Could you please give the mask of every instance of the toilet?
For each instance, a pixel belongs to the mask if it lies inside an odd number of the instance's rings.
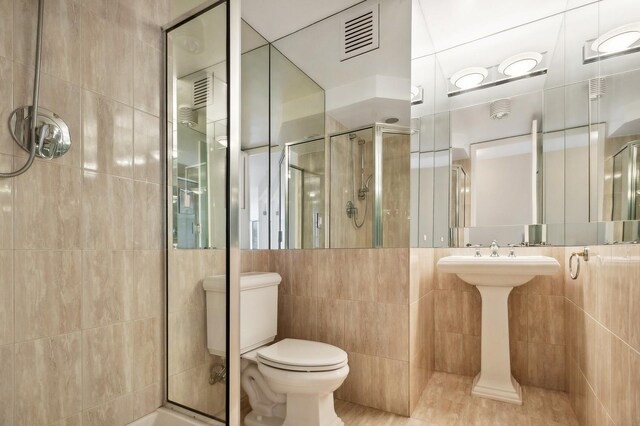
[[[240,274],[240,333],[242,364],[242,389],[247,393],[252,410],[244,419],[245,426],[340,426],[345,424],[335,413],[333,393],[345,380],[349,372],[347,353],[338,347],[319,342],[296,339],[286,339],[272,344],[277,333],[277,322],[278,286],[282,280],[278,273],[253,272]],[[206,294],[207,324],[207,340],[209,352],[222,357],[226,356],[226,327],[222,326],[226,321],[226,275],[207,277],[202,283]]]

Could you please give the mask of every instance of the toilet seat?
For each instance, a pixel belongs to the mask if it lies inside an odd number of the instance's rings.
[[[322,372],[338,370],[342,368],[348,364],[348,357],[346,352],[339,348],[325,343],[295,339],[285,339],[268,347],[260,348],[257,352],[257,359],[258,363],[274,368],[287,371],[297,372]]]

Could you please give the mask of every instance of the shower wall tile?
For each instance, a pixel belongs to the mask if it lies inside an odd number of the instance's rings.
[[[14,249],[80,249],[80,233],[81,210],[80,199],[82,180],[80,170],[74,168],[36,161],[27,173],[14,178]],[[14,160],[14,167],[24,163],[22,158]]]
[[[154,183],[161,183],[160,144],[160,127],[158,118],[143,112],[136,110],[134,112],[134,179]]]
[[[4,346],[0,346],[0,376],[4,379],[0,381],[0,426],[13,426],[14,424],[14,345],[6,345]]]
[[[132,310],[131,319],[137,319],[146,318],[157,316],[160,309],[162,309],[161,302],[164,289],[164,257],[162,251],[133,251],[133,283]]]
[[[82,302],[82,329],[114,324],[112,323],[131,320],[133,279],[133,253],[125,251],[92,251],[86,250],[82,252],[83,261],[82,276],[83,297]]]
[[[14,343],[14,299],[13,295],[14,289],[13,258],[13,251],[9,250],[0,250],[0,346]]]
[[[82,285],[81,268],[82,260],[80,251],[27,251],[19,251],[14,260],[15,269],[14,273],[15,291],[15,338],[17,342],[43,337],[54,336],[79,330],[81,321]]]
[[[13,0],[0,0],[0,57],[7,59],[12,59],[13,43]]]
[[[56,422],[50,424],[49,426],[82,426],[82,413],[81,415],[80,413],[65,419],[60,420]]]
[[[162,190],[160,185],[135,181],[133,187],[133,210],[135,213],[133,216],[133,245],[135,250],[147,250],[151,249],[158,250],[163,248],[163,240],[162,235],[163,225],[162,211],[156,207],[162,203]]]
[[[126,323],[119,323],[110,326],[85,330],[82,333],[83,404],[85,409],[95,407],[132,391],[132,382],[133,376],[131,359],[133,359],[133,344],[131,330],[132,326]]]
[[[130,423],[133,419],[133,394],[130,393],[93,408],[86,410],[83,415],[82,426],[124,426]]]
[[[81,22],[82,40],[81,51],[92,53],[82,55],[82,87],[106,96],[130,106],[133,102],[133,37],[129,31],[123,31],[119,25],[114,25],[114,21],[104,19],[85,9],[82,14]]]
[[[3,77],[0,81],[0,121],[4,123],[8,123],[9,116],[13,110],[13,98],[12,94],[13,88],[13,65],[10,58],[2,57],[1,51],[3,43],[10,42],[11,38],[5,38],[0,34],[0,72]],[[12,154],[15,144],[12,139],[7,124],[0,127],[0,154]],[[0,0],[0,20],[6,20],[6,16],[2,13],[2,8],[6,8],[6,3],[11,4],[11,0]],[[0,24],[0,32],[4,31],[6,27]],[[8,170],[6,166],[3,163],[3,170]]]
[[[125,424],[133,419],[133,412],[143,416],[161,404],[161,381],[158,357],[163,353],[159,343],[162,292],[164,282],[162,213],[160,178],[160,134],[158,117],[141,121],[136,156],[144,162],[140,179],[157,185],[134,187],[134,39],[142,39],[135,50],[140,59],[155,57],[157,62],[146,67],[145,84],[152,89],[145,101],[159,109],[161,27],[169,1],[46,0],[45,9],[40,105],[59,114],[69,126],[73,146],[65,156],[51,161],[37,159],[25,175],[0,181],[0,378],[0,425],[39,424],[62,426],[78,426],[82,424]],[[34,70],[36,0],[0,0],[0,120],[6,122],[15,105],[31,105]],[[0,170],[22,167],[29,154],[12,142],[6,125],[0,128]],[[150,162],[157,166],[155,175],[144,172]],[[141,211],[134,233],[134,209]],[[207,256],[197,263],[206,271]]]
[[[46,339],[35,340],[18,344],[15,349],[15,424],[45,425],[71,416],[82,410],[81,373],[81,337],[79,332]]]
[[[80,64],[82,51],[80,50],[81,38],[79,25],[81,12],[80,3],[73,0],[50,0],[45,3],[44,18],[44,35],[42,41],[42,71],[69,82],[77,82],[80,78]],[[35,57],[37,25],[37,2],[25,0],[14,0],[14,60],[31,67],[35,65]]]
[[[39,106],[50,110],[62,117],[67,125],[72,142],[70,149],[64,156],[50,161],[36,158],[35,162],[50,162],[54,164],[62,164],[80,168],[82,147],[81,138],[81,91],[78,86],[47,74],[41,74]],[[13,97],[15,106],[32,105],[34,73],[33,69],[14,63],[14,90]],[[14,148],[14,155],[26,158],[29,154],[16,146]]]
[[[84,89],[82,97],[82,132],[83,154],[83,166],[86,170],[124,177],[132,177],[133,171],[133,112],[132,108]]]
[[[159,75],[161,66],[161,52],[155,48],[137,39],[134,42],[134,86],[133,84],[134,91],[133,95],[134,107],[155,116],[159,116],[160,108],[160,83],[159,79],[149,79],[148,75]]]
[[[144,416],[154,411],[158,407],[162,405],[162,389],[160,383],[156,383],[134,393],[133,410],[133,419],[135,420]]]
[[[162,374],[161,364],[162,360],[161,329],[161,322],[159,318],[150,318],[133,322],[133,359],[133,390],[136,391],[140,390],[155,383]]]
[[[132,11],[131,17],[136,18],[133,23],[136,37],[157,50],[161,48],[161,35],[157,29],[169,21],[170,17],[169,2],[156,2],[153,0],[137,0],[133,2],[124,2],[131,5]]]
[[[135,203],[133,199],[133,181],[122,178],[90,172],[83,172],[82,200],[83,249],[130,250],[133,246],[133,207]]]
[[[13,180],[9,179],[0,180],[0,249],[9,250],[13,248]],[[7,155],[0,155],[0,166],[1,170],[10,170],[13,166],[12,157]]]

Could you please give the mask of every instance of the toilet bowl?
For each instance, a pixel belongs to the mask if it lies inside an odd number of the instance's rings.
[[[248,395],[253,410],[245,418],[245,426],[303,426],[340,426],[345,423],[335,414],[333,393],[345,380],[349,371],[346,352],[334,346],[318,342],[294,339],[285,339],[272,345],[258,349],[242,358],[248,362],[243,370],[242,379],[243,388]]]
[[[334,408],[333,393],[345,380],[349,372],[347,353],[341,349],[325,343],[295,339],[287,339],[268,345],[275,340],[277,329],[277,318],[278,286],[282,280],[278,273],[241,273],[240,280],[240,339],[242,359],[241,387],[247,393],[252,410],[245,418],[245,426],[340,426],[344,424],[336,414]],[[225,327],[219,326],[226,323],[226,276],[220,275],[206,278],[202,283],[206,294],[207,320],[207,343],[210,354],[226,356],[226,340]]]

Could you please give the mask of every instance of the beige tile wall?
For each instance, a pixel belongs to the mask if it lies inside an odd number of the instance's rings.
[[[410,412],[413,412],[434,370],[434,307],[435,283],[433,277],[434,269],[434,249],[428,248],[410,248],[410,322],[409,326],[410,334],[409,340],[410,350]]]
[[[581,424],[614,425],[640,425],[640,248],[636,245],[593,246],[590,262],[583,262],[578,280],[571,280],[567,272],[565,276],[565,332],[567,337],[566,358],[566,380],[572,406]],[[565,254],[566,259],[576,249],[568,247]]]
[[[17,178],[0,180],[0,425],[47,425],[52,424],[123,425],[155,409],[161,402],[161,294],[164,277],[163,258],[159,116],[160,65],[160,25],[168,20],[168,1],[145,0],[46,0],[42,62],[40,105],[55,111],[67,121],[74,145],[64,157],[51,161],[36,160],[31,170]],[[0,122],[5,123],[14,107],[31,104],[37,2],[32,0],[0,0]],[[22,166],[27,154],[13,143],[4,124],[0,129],[0,169]]]
[[[565,391],[565,382],[564,273],[565,256],[563,248],[523,248],[516,248],[517,254],[526,255],[540,254],[554,257],[561,263],[561,272],[553,276],[537,277],[530,282],[513,290],[509,297],[509,321],[512,373],[521,384]],[[476,375],[480,370],[481,298],[476,288],[464,282],[453,274],[440,273],[435,269],[434,322],[435,370],[466,375]],[[473,254],[473,249],[435,249],[435,262],[442,257],[453,254]]]
[[[416,367],[426,365],[419,362],[426,356],[417,349],[410,360],[410,320],[409,249],[327,249],[323,250],[279,250],[269,252],[270,270],[280,273],[283,279],[279,289],[278,339],[288,337],[321,341],[341,347],[349,354],[350,373],[342,387],[335,393],[338,398],[407,416],[410,409],[410,361],[414,361]],[[428,307],[426,297],[418,298],[416,293],[416,302]],[[416,304],[414,311],[416,321],[421,319]]]

